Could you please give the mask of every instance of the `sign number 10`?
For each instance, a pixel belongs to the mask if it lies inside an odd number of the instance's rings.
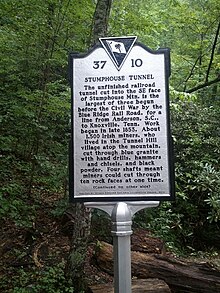
[[[132,67],[141,67],[143,63],[144,62],[140,59],[131,59],[132,65]]]

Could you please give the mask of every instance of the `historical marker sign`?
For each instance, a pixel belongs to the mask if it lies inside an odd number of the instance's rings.
[[[118,38],[101,38],[99,44],[86,54],[70,54],[70,62],[72,97],[72,133],[70,167],[70,191],[72,200],[81,201],[128,201],[169,200],[173,199],[173,172],[170,137],[168,87],[168,80],[170,72],[169,55],[169,49],[161,49],[153,51],[141,44],[136,42],[136,37],[120,37]]]

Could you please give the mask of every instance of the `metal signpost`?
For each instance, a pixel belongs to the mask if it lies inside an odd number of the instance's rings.
[[[131,227],[132,225],[132,217],[134,214],[142,209],[147,208],[157,207],[160,203],[156,201],[155,202],[134,202],[100,203],[85,203],[86,206],[92,208],[97,208],[103,210],[111,216],[112,226],[113,246],[114,268],[114,293],[131,293],[131,261],[130,240],[130,236],[132,233]]]
[[[137,42],[136,37],[123,37],[101,38],[99,43],[86,54],[71,54],[69,59],[72,96],[72,131],[70,165],[70,195],[71,201],[83,201],[87,207],[98,208],[105,211],[111,216],[114,251],[114,280],[116,293],[131,293],[131,271],[130,240],[132,220],[132,216],[141,209],[158,206],[161,200],[174,200],[174,185],[169,112],[168,82],[170,71],[169,49],[160,49],[154,52],[142,44]]]

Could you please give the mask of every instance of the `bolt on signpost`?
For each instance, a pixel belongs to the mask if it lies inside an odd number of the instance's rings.
[[[101,38],[99,43],[85,54],[71,54],[69,59],[72,96],[72,132],[70,162],[70,200],[84,202],[86,206],[103,210],[111,216],[114,258],[114,285],[116,293],[131,293],[131,267],[130,240],[132,221],[132,216],[141,209],[159,206],[160,201],[174,199],[174,183],[169,113],[168,81],[170,73],[169,49],[161,49],[153,51],[137,41],[135,36],[123,37]]]

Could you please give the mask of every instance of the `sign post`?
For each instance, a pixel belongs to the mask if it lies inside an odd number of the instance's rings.
[[[101,38],[99,43],[86,54],[70,54],[69,62],[72,96],[72,132],[70,162],[70,200],[85,202],[86,206],[102,209],[110,215],[112,220],[112,232],[114,244],[115,293],[131,293],[130,241],[132,218],[135,212],[143,208],[157,206],[161,200],[174,200],[174,183],[172,155],[172,147],[170,130],[168,81],[170,73],[170,66],[169,49],[160,49],[155,52],[137,41],[135,36],[125,37]]]
[[[113,246],[114,268],[114,293],[131,293],[131,261],[130,240],[130,236],[132,233],[131,227],[132,225],[132,218],[134,214],[142,209],[147,208],[157,207],[160,203],[156,201],[154,202],[137,202],[99,203],[94,203],[86,202],[85,205],[90,208],[97,208],[103,210],[111,216],[112,226],[111,233],[113,237]]]

